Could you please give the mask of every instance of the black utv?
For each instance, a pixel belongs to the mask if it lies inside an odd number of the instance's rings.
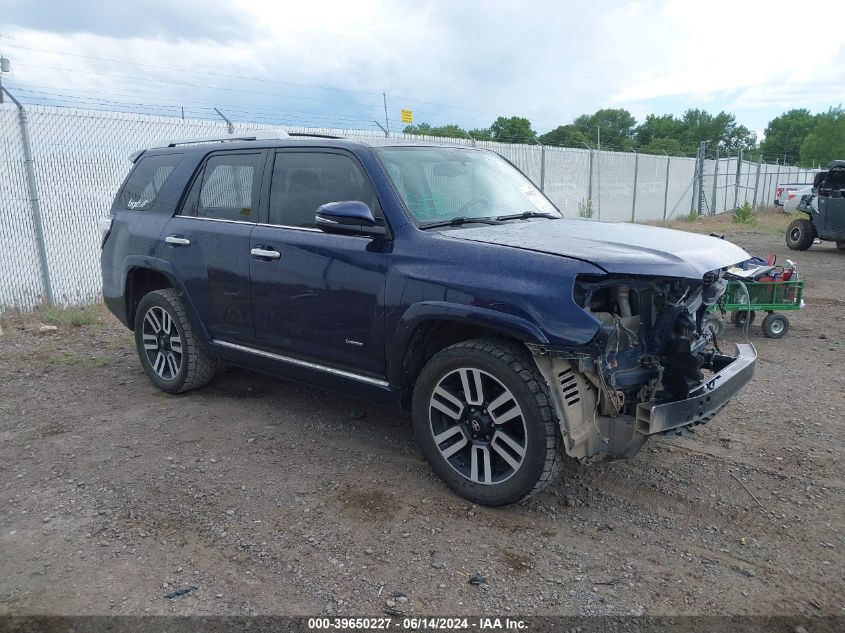
[[[830,163],[827,170],[816,174],[813,185],[812,193],[803,195],[797,210],[808,214],[809,219],[797,219],[790,223],[786,233],[786,245],[793,250],[808,250],[816,238],[826,241],[834,241],[840,250],[845,250],[845,160],[838,160]]]

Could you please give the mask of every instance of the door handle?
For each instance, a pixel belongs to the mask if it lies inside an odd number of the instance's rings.
[[[274,260],[280,259],[281,255],[279,252],[273,249],[259,247],[251,248],[251,255],[258,258],[264,258]]]
[[[179,237],[175,235],[170,235],[165,238],[165,242],[169,244],[185,246],[190,245],[191,241],[187,238]]]

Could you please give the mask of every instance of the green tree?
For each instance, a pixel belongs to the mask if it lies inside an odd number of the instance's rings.
[[[688,148],[694,151],[700,141],[709,141],[708,150],[711,154],[717,146],[722,154],[726,152],[736,153],[741,149],[746,152],[755,149],[757,145],[755,134],[746,127],[736,123],[734,115],[723,111],[715,116],[701,109],[690,109],[685,112],[680,121],[681,125],[681,131],[680,140],[683,147]]]
[[[404,128],[403,132],[408,134],[423,135],[438,137],[463,138],[468,138],[469,136],[467,132],[457,124],[449,124],[442,126],[432,126],[427,123],[421,123],[417,125],[409,125]]]
[[[673,138],[669,138],[655,137],[647,144],[639,147],[639,152],[650,154],[665,154],[678,156],[689,152],[682,147],[680,140]]]
[[[530,121],[526,118],[517,116],[505,117],[500,116],[491,124],[490,129],[492,140],[496,141],[516,143],[532,143],[536,138],[536,134],[532,128]]]
[[[634,136],[637,143],[640,147],[645,147],[650,145],[659,139],[660,141],[673,140],[680,144],[681,130],[681,123],[677,118],[670,114],[664,115],[657,115],[651,114],[646,117],[645,121],[636,128],[634,132]]]
[[[597,140],[597,128],[601,128],[601,145],[610,149],[630,149],[635,146],[634,137],[634,130],[637,122],[631,113],[624,109],[601,109],[591,115],[582,115],[576,118],[572,125],[594,144]]]
[[[540,142],[544,144],[571,147],[582,147],[589,144],[588,139],[581,130],[572,125],[562,125],[538,137]]]
[[[813,130],[802,142],[800,150],[800,164],[806,168],[818,163],[825,165],[832,160],[845,159],[845,110],[841,107],[832,108],[826,113],[818,115],[818,120]]]
[[[487,141],[492,140],[492,133],[490,128],[477,128],[469,131],[468,133],[470,137],[476,140],[482,140]]]
[[[808,135],[813,132],[820,117],[812,114],[806,109],[792,109],[776,117],[769,122],[765,130],[765,137],[760,146],[762,153],[768,158],[778,157],[787,162],[793,162],[799,157],[802,144]]]

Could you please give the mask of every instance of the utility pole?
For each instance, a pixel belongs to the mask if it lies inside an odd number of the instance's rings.
[[[385,126],[384,130],[386,136],[389,136],[389,132],[390,130],[389,126],[388,113],[386,99],[386,93],[383,93],[384,112],[385,118]]]

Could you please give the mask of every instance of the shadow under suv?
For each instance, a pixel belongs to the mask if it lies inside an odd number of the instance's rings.
[[[566,454],[583,462],[633,456],[649,436],[682,430],[710,420],[752,376],[757,355],[751,345],[739,345],[734,356],[721,353],[703,318],[725,291],[724,268],[748,258],[747,252],[723,240],[646,226],[566,219],[524,174],[494,152],[466,147],[388,145],[375,147],[342,139],[291,137],[280,138],[236,137],[175,142],[133,154],[133,167],[101,225],[103,292],[108,308],[134,332],[139,358],[152,383],[170,393],[184,392],[209,383],[220,360],[400,407],[411,412],[416,438],[435,472],[457,493],[477,503],[493,505],[516,502],[540,490],[556,477]]]

